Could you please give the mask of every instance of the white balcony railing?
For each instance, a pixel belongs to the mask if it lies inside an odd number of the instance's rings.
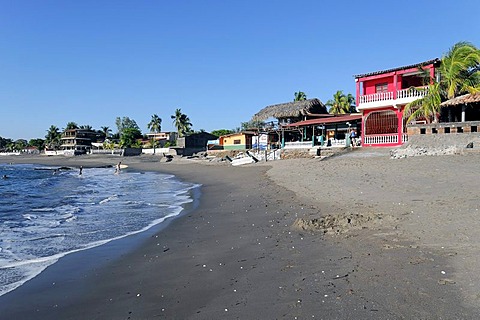
[[[417,88],[420,90],[411,89],[413,88],[398,90],[397,93],[397,99],[408,98],[414,98],[418,99],[424,97],[427,93],[428,95],[428,87],[423,87],[425,88]]]
[[[379,134],[377,135],[366,135],[364,138],[364,144],[366,145],[370,145],[391,144],[398,144],[398,134]],[[404,133],[403,135],[402,133],[402,143],[404,143],[408,141],[408,135]]]
[[[398,134],[383,134],[381,135],[369,135],[364,137],[364,144],[368,145],[383,144],[397,144],[398,142]]]
[[[428,87],[422,87],[417,90],[412,88],[397,90],[396,100],[397,99],[415,98],[411,101],[424,97],[428,92]],[[359,101],[360,104],[365,103],[376,102],[380,101],[393,100],[394,98],[394,92],[385,92],[383,93],[378,93],[360,96]]]
[[[393,99],[393,92],[386,92],[382,93],[378,93],[360,96],[360,104],[363,103],[375,102],[380,101],[389,100]]]

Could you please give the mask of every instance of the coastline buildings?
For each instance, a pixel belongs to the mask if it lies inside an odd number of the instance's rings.
[[[356,101],[357,109],[362,115],[362,127],[361,140],[363,146],[397,146],[407,141],[408,138],[403,113],[405,105],[415,100],[423,97],[426,93],[426,86],[437,77],[436,69],[440,63],[440,59],[433,59],[421,63],[368,73],[355,75],[356,89]],[[425,88],[424,91],[413,89],[415,88]]]

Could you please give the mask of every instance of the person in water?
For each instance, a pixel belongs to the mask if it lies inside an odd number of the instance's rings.
[[[79,173],[79,175],[82,175],[83,167],[84,166],[80,166]]]
[[[116,174],[120,173],[121,167],[121,162],[120,162],[116,165],[115,174]]]
[[[2,177],[2,179],[5,179],[3,180],[8,179],[7,175],[5,173]]]

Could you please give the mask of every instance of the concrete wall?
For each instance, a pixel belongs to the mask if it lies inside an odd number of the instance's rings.
[[[460,134],[476,133],[480,132],[480,121],[469,121],[467,122],[457,122],[443,123],[427,124],[423,124],[409,125],[407,128],[407,132],[409,136],[422,135],[432,135],[439,134],[437,135]]]

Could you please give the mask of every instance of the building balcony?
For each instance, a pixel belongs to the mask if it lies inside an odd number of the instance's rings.
[[[359,97],[359,103],[357,107],[358,110],[381,108],[391,106],[398,106],[405,105],[416,100],[424,97],[428,92],[428,87],[419,87],[415,89],[411,88],[398,90],[395,92],[387,92],[371,94],[367,95],[363,95]]]

